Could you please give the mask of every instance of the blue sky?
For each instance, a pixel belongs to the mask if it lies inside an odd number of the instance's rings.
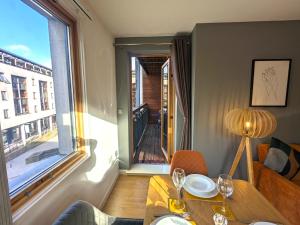
[[[38,63],[51,68],[51,60],[49,40],[48,29],[48,25],[47,18],[43,16],[25,4],[20,0],[0,0],[1,9],[0,18],[0,48],[1,48]]]

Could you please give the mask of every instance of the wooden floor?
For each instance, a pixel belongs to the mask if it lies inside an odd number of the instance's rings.
[[[110,195],[103,210],[107,214],[120,217],[131,218],[140,218],[140,219],[144,218],[146,203],[147,194],[150,176],[142,176],[124,175],[120,175],[111,194]]]
[[[148,124],[147,129],[144,135],[142,142],[134,160],[134,163],[156,164],[161,164],[166,163],[164,155],[161,149],[161,145],[160,128],[158,125],[154,124]]]

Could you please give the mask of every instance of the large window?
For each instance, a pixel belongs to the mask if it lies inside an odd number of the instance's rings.
[[[3,72],[0,72],[0,82],[7,83],[5,84],[10,84],[9,80],[5,77]],[[2,55],[2,57],[3,57],[3,56]],[[0,60],[0,62],[1,62],[1,61]]]
[[[13,127],[3,130],[2,131],[2,135],[4,146],[4,147],[8,147],[9,145],[14,144],[14,146],[18,146],[16,145],[20,144],[21,138],[20,126],[16,126],[18,127]]]
[[[1,93],[7,90],[9,95],[13,97],[1,102],[1,108],[12,112],[7,119],[0,119],[3,144],[1,148],[5,154],[9,188],[14,211],[15,203],[29,196],[32,190],[61,169],[80,156],[82,152],[80,147],[83,142],[81,110],[81,94],[80,78],[77,74],[78,63],[76,62],[75,29],[75,22],[56,2],[39,0],[10,0],[1,3],[2,20],[0,20],[0,27],[4,27],[0,36],[0,55],[3,60],[0,63],[3,79],[0,79],[0,89]],[[13,12],[18,8],[18,13]],[[16,37],[11,40],[11,36]],[[3,74],[6,73],[6,79]],[[1,98],[4,99],[4,93]]]
[[[8,109],[4,109],[3,111],[4,115],[4,119],[8,119],[9,118]]]
[[[47,82],[43,81],[39,81],[39,87],[40,95],[40,99],[41,109],[42,111],[47,110],[49,109],[48,96]]]
[[[7,101],[8,99],[7,95],[7,91],[1,91],[1,96],[3,101]]]
[[[12,75],[12,85],[14,102],[15,112],[16,115],[19,115],[28,113],[28,100],[27,95],[26,78]]]
[[[26,138],[34,137],[34,136],[38,135],[38,125],[37,121],[33,121],[33,122],[26,123],[25,126],[25,130]]]

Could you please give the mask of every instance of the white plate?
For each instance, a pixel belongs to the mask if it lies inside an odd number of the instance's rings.
[[[276,225],[276,224],[269,222],[254,222],[256,223],[251,223],[251,225]]]
[[[206,193],[193,193],[193,191],[186,189],[185,190],[189,193],[194,196],[204,198],[208,198],[206,199],[212,198],[218,195],[218,191],[216,187],[213,191]]]
[[[167,215],[167,216],[160,217],[155,220],[150,224],[152,225],[192,225],[189,222],[182,218],[175,216],[171,215]]]
[[[190,193],[190,194],[201,197],[206,194],[208,194],[212,192],[216,189],[216,185],[214,181],[207,177],[203,175],[197,174],[191,174],[186,177],[186,180],[184,185],[184,189]]]

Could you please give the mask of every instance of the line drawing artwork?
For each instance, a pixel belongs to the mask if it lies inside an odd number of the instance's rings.
[[[269,66],[271,67],[267,67],[261,74],[261,78],[265,93],[270,98],[272,98],[277,101],[278,99],[277,91],[279,86],[278,80],[278,76],[274,67],[275,66]]]
[[[251,89],[250,106],[282,107],[286,107],[287,102],[288,84],[290,73],[290,69],[291,59],[276,59],[272,60],[252,60],[252,82]]]

